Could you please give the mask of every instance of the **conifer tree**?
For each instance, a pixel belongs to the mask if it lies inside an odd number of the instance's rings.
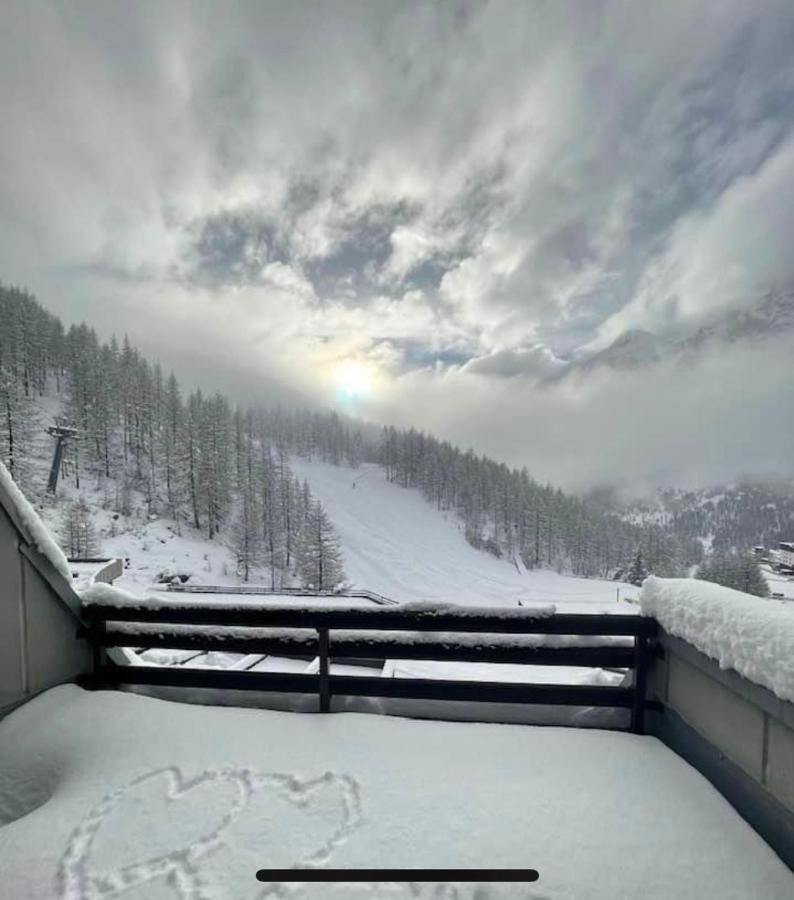
[[[642,552],[640,548],[638,548],[631,565],[628,576],[628,581],[635,586],[641,586],[648,574],[643,561]]]
[[[762,597],[769,597],[769,587],[757,562],[750,553],[725,553],[715,552],[699,566],[696,575],[698,579],[710,581],[740,591]]]
[[[339,539],[320,503],[312,502],[307,513],[305,525],[300,538],[298,557],[298,572],[302,586],[316,590],[335,590],[344,578],[342,554]]]
[[[99,555],[99,546],[95,531],[93,526],[90,509],[83,498],[79,497],[68,504],[64,513],[62,529],[62,541],[69,557],[74,558],[92,558]]]

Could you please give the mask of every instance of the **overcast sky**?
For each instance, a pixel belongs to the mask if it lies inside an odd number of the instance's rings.
[[[352,410],[373,420],[412,423],[577,489],[614,480],[704,482],[751,474],[792,473],[792,347],[784,341],[712,354],[693,369],[669,368],[540,386],[537,382],[567,360],[607,345],[629,327],[673,335],[794,283],[794,52],[794,4],[789,0],[666,2],[355,3],[5,2],[0,13],[0,280],[25,285],[68,323],[86,319],[104,336],[122,332],[190,384],[217,385],[241,397],[299,397]],[[360,397],[339,396],[340,379],[360,382]]]

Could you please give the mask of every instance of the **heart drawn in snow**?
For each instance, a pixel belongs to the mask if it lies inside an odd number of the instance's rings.
[[[62,900],[105,900],[162,878],[169,886],[169,895],[184,900],[210,900],[202,881],[202,860],[225,846],[227,833],[264,791],[272,809],[281,808],[296,815],[304,809],[309,820],[313,807],[332,802],[335,822],[317,842],[290,862],[294,869],[324,865],[360,822],[359,787],[353,778],[328,772],[314,779],[303,779],[291,774],[261,773],[245,768],[209,769],[189,779],[175,766],[143,774],[122,787],[107,794],[72,832],[59,867],[58,878]]]

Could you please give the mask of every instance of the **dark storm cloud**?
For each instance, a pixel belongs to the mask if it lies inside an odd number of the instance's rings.
[[[462,439],[486,440],[483,424],[498,411],[502,418],[487,430],[495,454],[526,458],[572,482],[578,479],[549,438],[528,449],[537,432],[564,431],[557,410],[572,411],[586,394],[590,411],[618,396],[608,376],[586,385],[526,394],[559,360],[607,345],[629,327],[672,334],[794,282],[789,236],[794,230],[794,6],[787,0],[704,0],[696,3],[556,2],[319,3],[55,2],[6,2],[0,39],[0,279],[26,284],[68,321],[88,317],[104,333],[121,330],[192,374],[197,344],[216,361],[218,379],[251,391],[261,377],[322,401],[332,395],[328,374],[341,358],[362,359],[383,370],[382,395],[370,398],[369,416],[414,414]],[[604,417],[615,434],[633,435],[633,416],[626,397]],[[645,446],[648,472],[684,466],[681,453]],[[736,470],[761,458],[756,447],[730,457]],[[664,380],[650,380],[661,406],[674,399]],[[630,449],[609,439],[617,470]],[[752,390],[737,377],[735,404],[746,402]]]

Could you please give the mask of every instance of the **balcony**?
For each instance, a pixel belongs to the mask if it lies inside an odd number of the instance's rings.
[[[570,616],[548,610],[362,605],[337,600],[276,606],[248,597],[230,606],[206,597],[124,598],[105,585],[81,598],[15,519],[0,511],[2,719],[0,726],[0,896],[71,900],[103,898],[423,897],[472,898],[790,898],[794,893],[794,726],[790,662],[794,619],[783,605],[715,592],[701,604],[687,605],[687,582],[648,585],[654,615]],[[139,646],[317,659],[317,671],[263,672],[181,666],[128,665],[118,647]],[[529,674],[522,682],[428,677],[401,678],[350,674],[353,662],[422,660],[482,667],[523,666]],[[457,720],[464,717],[528,722],[537,710],[615,710],[614,727],[578,728]],[[457,870],[424,884],[421,869],[538,871],[537,882],[494,881],[479,871],[473,883]],[[562,673],[597,666],[625,672],[620,684],[575,684]],[[412,870],[357,882],[318,883],[311,878],[353,878],[351,870]],[[532,679],[539,666],[561,672],[555,684]],[[722,619],[709,632],[710,603]],[[301,714],[269,708],[276,700]]]

